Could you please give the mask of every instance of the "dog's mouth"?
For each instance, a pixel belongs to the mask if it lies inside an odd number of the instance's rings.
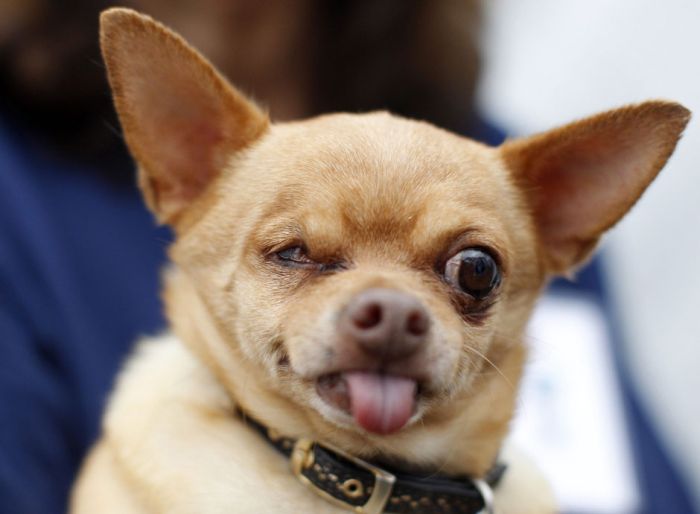
[[[420,388],[418,381],[413,378],[381,373],[376,371],[344,371],[321,376],[317,379],[316,389],[320,397],[330,405],[351,415],[357,424],[369,432],[384,435],[398,431],[405,426],[416,410],[417,398]]]

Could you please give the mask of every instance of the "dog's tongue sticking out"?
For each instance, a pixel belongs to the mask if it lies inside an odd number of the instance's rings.
[[[358,424],[368,431],[380,434],[387,434],[397,431],[405,425],[413,413],[415,406],[415,397],[417,385],[415,380],[403,377],[385,375],[369,372],[347,372],[343,374],[347,384],[352,415]]]

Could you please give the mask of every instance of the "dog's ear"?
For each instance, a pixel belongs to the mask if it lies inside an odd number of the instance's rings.
[[[103,12],[100,19],[101,45],[116,106],[127,143],[139,166],[139,182],[147,203],[160,222],[173,224],[186,206],[201,194],[219,174],[232,154],[253,142],[265,132],[269,124],[267,115],[235,89],[198,53],[179,36],[150,18],[128,9],[114,8]]]
[[[586,258],[594,248],[601,234],[613,225],[630,209],[667,161],[690,117],[690,112],[678,103],[652,101],[610,111],[531,137],[505,142],[500,151],[505,163],[524,192],[533,213],[548,272],[558,274],[565,273]]]

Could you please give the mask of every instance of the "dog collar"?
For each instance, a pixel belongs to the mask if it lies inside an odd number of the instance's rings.
[[[276,430],[266,427],[243,413],[239,412],[244,422],[261,434],[276,449],[291,460],[292,471],[300,481],[329,502],[360,514],[380,514],[384,513],[409,514],[432,514],[437,512],[456,514],[494,514],[492,488],[498,484],[507,466],[497,462],[484,478],[450,477],[432,474],[428,475],[416,475],[383,468],[348,454],[344,451],[329,444],[304,438],[295,439],[281,435]]]

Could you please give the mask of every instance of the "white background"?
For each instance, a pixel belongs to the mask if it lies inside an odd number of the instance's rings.
[[[598,305],[589,299],[549,295],[540,301],[529,327],[526,342],[530,347],[530,356],[511,433],[511,439],[539,466],[551,485],[562,512],[585,512],[591,514],[631,514],[637,512],[641,502],[628,443],[620,396],[617,387],[606,320]]]

